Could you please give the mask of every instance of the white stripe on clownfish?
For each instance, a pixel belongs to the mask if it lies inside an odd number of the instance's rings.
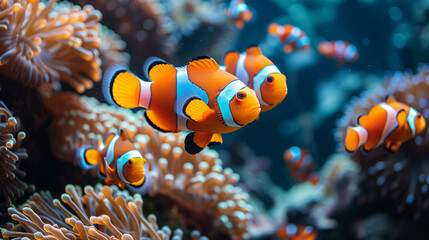
[[[194,84],[189,78],[188,72],[186,67],[180,67],[182,68],[177,68],[176,79],[177,99],[175,105],[175,111],[177,115],[177,126],[179,130],[188,130],[186,124],[188,117],[184,113],[184,107],[186,103],[187,103],[189,99],[196,98],[200,99],[208,105],[209,101],[208,96],[205,90],[201,89],[198,85]]]
[[[240,127],[242,126],[238,124],[234,121],[229,104],[231,100],[232,100],[239,90],[240,90],[246,87],[246,85],[238,79],[228,83],[228,85],[222,90],[221,90],[217,98],[217,101],[223,120],[227,126],[234,127]]]
[[[151,86],[153,82],[149,82],[140,80],[139,82],[140,84],[140,90],[139,101],[138,105],[147,109],[150,104],[151,96]]]
[[[246,85],[247,85],[249,81],[249,77],[245,67],[245,62],[247,55],[246,53],[242,53],[241,55],[240,53],[239,60],[238,58],[236,69],[235,76],[240,80]]]
[[[116,165],[116,171],[120,180],[127,184],[131,184],[124,176],[123,171],[123,167],[126,163],[127,165],[127,161],[132,158],[143,158],[138,150],[131,150],[123,154],[117,159]]]
[[[274,65],[267,65],[257,73],[253,79],[253,88],[261,105],[269,106],[270,104],[267,103],[263,100],[261,92],[261,86],[267,76],[273,73],[280,73],[279,69]]]
[[[379,106],[383,108],[386,112],[386,121],[381,135],[378,144],[377,142],[377,146],[381,145],[385,140],[388,135],[395,129],[398,124],[396,117],[398,112],[391,106],[384,102],[382,103],[380,103]]]
[[[407,117],[407,121],[409,126],[411,130],[412,136],[415,136],[416,132],[415,131],[415,120],[417,116],[417,111],[413,108],[411,106]]]
[[[113,161],[114,159],[114,150],[116,142],[119,139],[119,135],[115,135],[110,142],[107,147],[106,156],[106,161],[109,166]]]

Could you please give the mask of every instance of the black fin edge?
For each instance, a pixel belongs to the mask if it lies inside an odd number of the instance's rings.
[[[192,155],[194,155],[202,151],[204,149],[200,147],[193,141],[194,134],[196,133],[192,132],[187,135],[185,139],[185,148],[186,152]]]
[[[147,115],[146,110],[144,113],[144,116],[149,125],[153,128],[161,132],[166,133],[171,132],[166,130],[165,130],[161,128],[152,122],[148,116]]]
[[[220,145],[223,143],[219,142],[211,142],[207,145],[210,147]]]
[[[206,55],[201,55],[203,56],[199,56],[195,57],[188,61],[188,65],[190,62],[206,59],[210,59],[212,58]]]

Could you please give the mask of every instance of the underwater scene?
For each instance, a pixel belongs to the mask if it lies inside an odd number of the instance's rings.
[[[0,230],[2,239],[177,240],[364,240],[429,239],[429,0],[68,0],[0,0]]]

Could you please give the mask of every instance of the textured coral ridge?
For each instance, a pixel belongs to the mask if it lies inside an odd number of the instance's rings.
[[[247,226],[251,215],[251,206],[247,203],[249,196],[241,188],[233,186],[240,177],[230,169],[224,169],[216,151],[208,150],[196,155],[189,155],[184,150],[184,135],[178,134],[163,134],[149,127],[145,121],[141,112],[135,114],[128,110],[101,104],[94,98],[80,97],[71,93],[60,93],[52,96],[49,104],[56,116],[49,129],[52,149],[57,157],[66,161],[76,161],[75,155],[77,147],[91,145],[95,146],[96,141],[111,131],[117,132],[119,128],[123,128],[130,139],[142,153],[147,160],[148,168],[147,173],[149,193],[152,196],[159,194],[167,196],[189,210],[199,213],[204,213],[208,215],[207,219],[215,228],[227,233],[234,239],[244,239],[249,238]]]
[[[94,81],[99,81],[101,77],[100,61],[98,48],[100,44],[100,39],[98,35],[100,28],[101,13],[90,6],[86,6],[82,9],[78,6],[63,5],[52,0],[45,4],[37,0],[2,0],[0,4],[0,72],[10,78],[32,87],[48,89],[58,89],[58,80],[70,85],[80,92],[92,87]]]
[[[33,186],[27,184],[17,177],[25,177],[26,173],[23,171],[18,169],[16,165],[18,161],[28,158],[28,155],[25,148],[20,148],[22,142],[26,136],[24,132],[18,130],[17,120],[12,114],[2,101],[0,101],[0,194],[4,196],[4,200],[7,205],[10,205],[12,201],[15,197],[23,196],[26,190],[33,190]]]
[[[426,128],[420,135],[403,144],[396,153],[392,153],[385,151],[382,147],[367,154],[358,151],[351,155],[352,159],[359,163],[368,181],[378,188],[381,195],[384,196],[388,195],[393,199],[393,203],[396,207],[397,212],[401,213],[407,210],[416,220],[428,212],[429,204],[428,192],[429,190],[429,138]],[[347,126],[354,126],[357,116],[368,113],[370,108],[384,100],[386,95],[393,95],[397,101],[403,102],[414,108],[421,113],[422,113],[427,123],[429,122],[429,65],[422,65],[415,75],[408,72],[396,72],[391,76],[387,77],[384,86],[365,93],[357,99],[354,99],[345,110],[345,116],[337,122],[339,127],[336,133],[336,136],[340,142],[344,142]]]
[[[183,234],[182,230],[176,229],[173,233],[166,225],[159,230],[156,220],[156,216],[151,214],[146,218],[143,214],[142,206],[144,205],[140,194],[136,194],[132,196],[126,191],[120,191],[117,187],[113,187],[97,185],[95,188],[87,185],[84,189],[84,195],[80,186],[66,185],[66,193],[61,195],[61,202],[57,199],[53,199],[49,192],[42,192],[34,194],[20,209],[13,208],[9,208],[8,212],[12,219],[18,222],[17,224],[9,224],[6,228],[1,230],[4,238],[54,239],[98,239],[102,240],[113,239],[121,239],[125,240],[138,239],[148,239],[160,240],[173,239],[181,240]],[[203,239],[198,231],[193,231],[192,236],[192,240]]]

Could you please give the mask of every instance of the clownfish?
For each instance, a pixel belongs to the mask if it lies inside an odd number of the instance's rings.
[[[128,70],[117,66],[109,69],[103,79],[103,93],[105,98],[109,103],[125,108],[142,107],[148,109],[143,113],[147,121],[153,128],[163,132],[169,132],[192,131],[185,137],[185,150],[191,154],[196,154],[210,144],[222,144],[221,134],[234,131],[257,119],[261,110],[255,91],[249,88],[235,76],[221,69],[214,59],[206,56],[191,59],[185,67],[176,67],[159,58],[151,57],[144,63],[144,73],[152,82],[143,81]]]
[[[253,15],[248,6],[244,1],[245,0],[231,0],[231,1],[228,8],[226,9],[225,10],[225,14],[229,17],[230,17],[232,21],[238,29],[242,29],[243,28],[245,23],[249,22],[252,19]]]
[[[311,226],[307,226],[291,224],[287,224],[286,226],[283,226],[278,229],[276,234],[278,239],[281,240],[315,240],[316,238],[317,233],[315,229]]]
[[[296,180],[300,183],[308,181],[313,185],[318,184],[320,180],[320,176],[316,173],[314,173],[315,164],[311,156],[304,149],[294,146],[287,149],[284,153],[284,160],[286,161],[291,177]]]
[[[124,130],[120,129],[119,134],[111,133],[106,136],[103,141],[99,140],[97,148],[89,147],[83,147],[78,150],[78,158],[79,160],[78,165],[82,168],[86,170],[90,169],[99,165],[99,172],[105,179],[105,183],[111,185],[116,184],[123,189],[125,185],[130,184],[137,187],[143,185],[145,178],[145,174],[144,165],[146,161],[128,138]]]
[[[318,44],[318,51],[320,54],[329,58],[333,58],[337,60],[337,65],[339,68],[343,67],[346,62],[353,62],[357,60],[359,56],[358,50],[357,50],[356,46],[347,42],[340,40],[336,41],[323,41]]]
[[[246,51],[241,54],[235,51],[231,51],[226,53],[224,58],[225,70],[230,73],[233,74],[249,87],[255,91],[261,106],[261,111],[263,112],[272,109],[281,102],[286,97],[287,93],[286,76],[282,74],[276,66],[266,57],[262,54],[261,49],[257,46],[249,46]]]
[[[297,27],[289,24],[286,24],[282,26],[276,23],[271,23],[268,28],[268,32],[269,34],[277,37],[284,45],[283,49],[287,53],[289,53],[296,49],[301,49],[305,50],[309,48],[310,44],[310,38],[306,35],[304,31]]]
[[[386,149],[395,152],[398,150],[402,143],[421,133],[426,125],[424,117],[413,108],[405,104],[396,101],[393,96],[387,96],[385,102],[378,104],[371,108],[368,115],[361,115],[357,120],[357,126],[348,128],[345,140],[345,149],[349,152],[355,152],[362,144],[364,151],[368,152],[383,144]]]

